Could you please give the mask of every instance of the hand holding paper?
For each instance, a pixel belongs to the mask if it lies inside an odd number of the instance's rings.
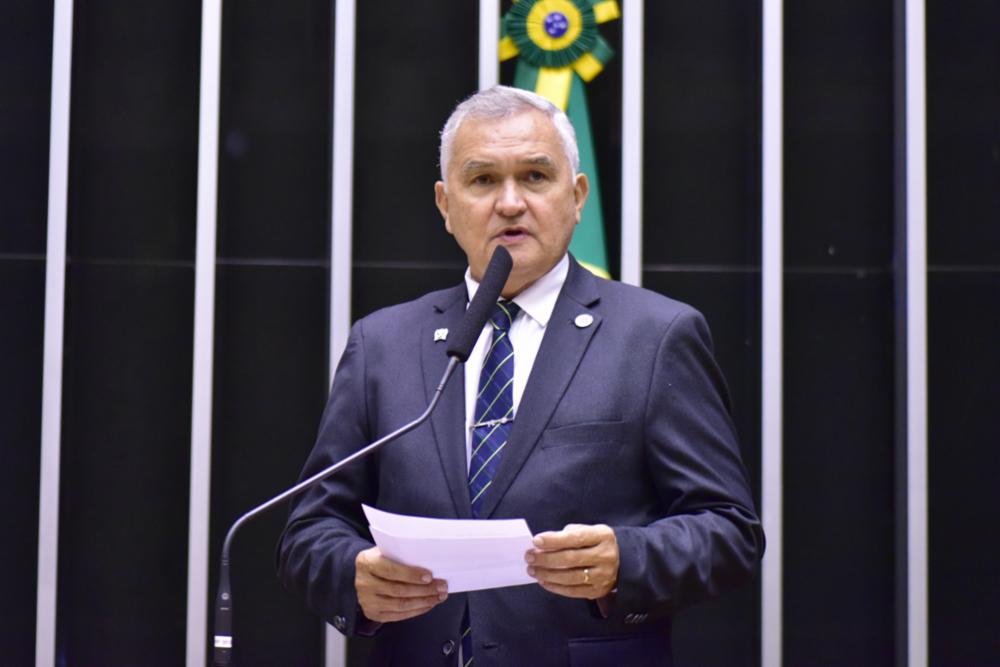
[[[447,582],[447,589],[450,593],[536,583],[526,572],[525,555],[532,547],[532,536],[524,519],[502,520],[455,520],[414,517],[389,513],[367,506],[363,506],[373,537],[382,555],[394,561]]]

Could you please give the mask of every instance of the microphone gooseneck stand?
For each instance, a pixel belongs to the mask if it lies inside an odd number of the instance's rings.
[[[214,665],[221,667],[229,666],[232,657],[233,641],[233,610],[229,568],[231,543],[237,530],[248,521],[269,509],[298,494],[337,472],[347,465],[372,453],[381,447],[418,427],[428,419],[435,408],[447,384],[458,365],[466,361],[499,296],[512,268],[512,258],[504,246],[498,246],[492,256],[482,281],[460,324],[453,333],[447,349],[448,364],[425,411],[412,421],[295,485],[242,515],[229,528],[222,547],[214,620]]]

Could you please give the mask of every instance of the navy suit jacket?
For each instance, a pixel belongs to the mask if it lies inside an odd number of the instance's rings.
[[[670,665],[670,616],[680,608],[742,583],[754,573],[764,545],[729,411],[726,387],[713,356],[709,330],[700,314],[688,306],[646,290],[596,278],[573,260],[516,414],[512,432],[484,506],[483,518],[526,518],[533,533],[562,529],[567,523],[608,524],[614,529],[620,550],[619,581],[606,618],[596,612],[594,603],[553,595],[535,584],[454,595],[421,617],[383,625],[376,633],[373,663],[388,665],[454,664],[461,617],[468,601],[478,665]],[[285,585],[302,595],[310,608],[349,636],[371,625],[359,610],[354,585],[356,555],[373,544],[360,506],[362,502],[393,512],[433,517],[469,518],[463,376],[460,371],[448,386],[431,421],[305,493],[295,501],[278,552],[280,573]],[[446,366],[445,343],[434,341],[434,330],[456,328],[466,309],[467,292],[463,284],[372,314],[355,324],[338,368],[317,441],[303,472],[303,479],[416,417],[424,410]],[[594,317],[590,326],[578,327],[573,320],[582,313]]]

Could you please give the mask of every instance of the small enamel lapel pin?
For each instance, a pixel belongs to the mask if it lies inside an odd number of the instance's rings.
[[[434,331],[434,342],[446,341],[448,334],[448,328],[439,328]]]

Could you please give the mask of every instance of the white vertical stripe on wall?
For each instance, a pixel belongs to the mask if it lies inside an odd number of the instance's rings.
[[[499,29],[499,0],[480,0],[479,9],[479,52],[478,75],[478,86],[480,90],[496,85],[499,81],[499,60],[498,51]]]
[[[622,114],[621,255],[621,280],[628,284],[641,285],[642,253],[643,121],[644,61],[644,7],[643,0],[622,0],[623,41]]]
[[[908,565],[907,654],[909,667],[925,667],[928,663],[928,539],[927,516],[927,392],[926,211],[926,99],[925,76],[925,0],[906,0],[906,18],[906,220],[907,422],[907,515]]]
[[[762,65],[762,279],[762,518],[768,541],[762,567],[761,664],[767,667],[779,667],[782,663],[782,556],[783,546],[782,523],[783,415],[782,411],[783,285],[783,11],[782,0],[765,0],[763,4]]]
[[[334,101],[332,136],[331,237],[330,272],[330,303],[329,382],[333,378],[337,363],[347,343],[351,321],[353,194],[353,150],[356,5],[355,0],[337,0],[335,12]],[[343,667],[346,663],[346,642],[344,636],[325,623],[325,655],[324,664],[328,667]]]
[[[41,435],[36,626],[36,666],[49,667],[55,664],[61,429],[67,215],[73,7],[73,0],[54,0],[51,92],[46,273],[43,352],[42,413]]]
[[[191,437],[186,652],[186,667],[197,667],[205,664],[207,631],[208,570],[212,429],[214,316],[218,177],[218,152],[222,0],[204,0],[202,7],[197,195]]]

